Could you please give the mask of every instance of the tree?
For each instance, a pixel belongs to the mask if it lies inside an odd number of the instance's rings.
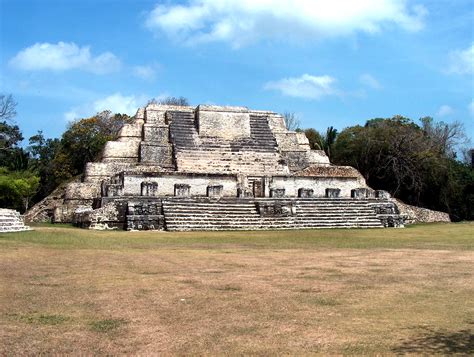
[[[323,150],[322,147],[321,142],[322,144],[322,138],[320,133],[316,130],[312,128],[308,128],[310,129],[305,129],[304,132],[309,142],[310,146],[311,149],[316,150]]]
[[[282,116],[283,116],[287,130],[292,131],[294,131],[300,128],[301,123],[297,115],[293,112],[284,112]]]
[[[10,208],[21,210],[23,212],[27,211],[30,205],[31,198],[35,195],[38,189],[40,179],[29,171],[17,172],[11,172],[3,168],[4,169],[0,169],[0,206]]]
[[[16,110],[17,102],[16,102],[11,94],[7,95],[3,94],[0,94],[0,120],[5,121],[11,120],[15,117],[17,113]]]
[[[28,162],[28,154],[18,145],[23,139],[22,133],[17,125],[11,125],[4,121],[0,123],[0,166],[7,167],[12,170],[23,170],[27,168]]]
[[[327,127],[326,134],[322,135],[314,129],[307,129],[304,131],[309,141],[311,149],[319,150],[323,150],[330,159],[331,155],[331,152],[337,136],[338,135],[337,130],[332,127]]]
[[[189,106],[189,102],[187,98],[180,96],[182,97],[180,97],[169,96],[162,99],[157,99],[153,98],[147,102],[150,104],[167,105],[174,106]]]
[[[420,119],[421,123],[421,127],[425,134],[432,144],[432,149],[437,151],[441,154],[451,157],[456,157],[456,148],[463,144],[467,144],[468,140],[464,132],[464,128],[463,124],[457,121],[449,124],[444,122],[436,122],[430,117],[424,117]]]
[[[29,169],[36,171],[40,178],[40,187],[37,193],[37,197],[39,200],[51,193],[59,183],[57,179],[57,175],[54,174],[56,161],[54,160],[60,149],[60,140],[56,138],[55,139],[45,138],[41,130],[37,134],[29,137],[29,145],[27,150],[30,156]]]
[[[95,161],[101,152],[107,141],[116,139],[120,130],[124,124],[133,122],[134,119],[124,114],[113,114],[109,111],[104,111],[92,117],[74,121],[69,126],[62,136],[59,147],[54,160],[57,168],[56,174],[60,175],[59,180],[64,181],[83,172],[84,167],[87,162]]]
[[[443,123],[436,123],[425,118],[421,120],[421,126],[402,116],[396,116],[392,118],[379,118],[368,120],[365,126],[355,126],[344,129],[336,138],[332,151],[332,161],[337,164],[354,166],[361,172],[372,188],[387,190],[393,195],[408,203],[442,211],[448,212],[454,220],[466,219],[472,217],[474,177],[469,166],[458,162],[453,154],[455,149],[454,138],[462,136],[462,130],[457,125],[453,128]]]

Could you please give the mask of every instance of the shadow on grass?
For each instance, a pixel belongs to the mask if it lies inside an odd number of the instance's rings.
[[[437,331],[425,327],[425,332],[414,338],[413,339],[404,341],[401,345],[392,349],[392,351],[398,354],[436,354],[451,354],[474,355],[474,334],[473,330],[465,329],[457,332]]]

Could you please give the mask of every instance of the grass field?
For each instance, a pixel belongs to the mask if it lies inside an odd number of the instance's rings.
[[[40,226],[33,232],[0,234],[0,355],[35,354],[158,354],[171,355],[206,354],[215,355],[260,354],[264,355],[283,354],[474,354],[474,223],[421,225],[403,229],[175,233],[163,232],[96,232],[61,226]]]

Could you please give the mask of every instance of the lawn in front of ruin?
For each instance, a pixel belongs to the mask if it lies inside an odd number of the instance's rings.
[[[0,234],[0,355],[55,353],[80,354],[294,354],[327,354],[474,353],[474,223],[421,225],[400,229],[169,233],[165,232],[97,232],[62,226],[40,226],[32,232]]]

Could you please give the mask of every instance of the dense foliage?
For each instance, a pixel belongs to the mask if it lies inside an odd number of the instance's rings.
[[[334,164],[353,166],[359,170],[372,188],[386,190],[407,203],[448,212],[453,220],[474,219],[474,172],[469,164],[458,161],[455,153],[457,145],[464,139],[462,128],[458,123],[450,124],[434,122],[432,118],[422,118],[419,125],[406,117],[396,116],[392,118],[379,118],[370,120],[363,126],[348,127],[338,134],[331,126],[324,136],[311,129],[305,131],[312,147],[326,151]]]
[[[49,195],[58,185],[82,173],[86,162],[97,160],[107,140],[115,140],[123,124],[132,122],[133,118],[123,114],[113,114],[109,111],[104,111],[92,117],[74,121],[67,128],[60,139],[46,139],[41,131],[29,138],[29,146],[25,149],[19,146],[24,138],[18,126],[6,121],[0,122],[0,207],[14,208],[23,212],[34,203]]]

